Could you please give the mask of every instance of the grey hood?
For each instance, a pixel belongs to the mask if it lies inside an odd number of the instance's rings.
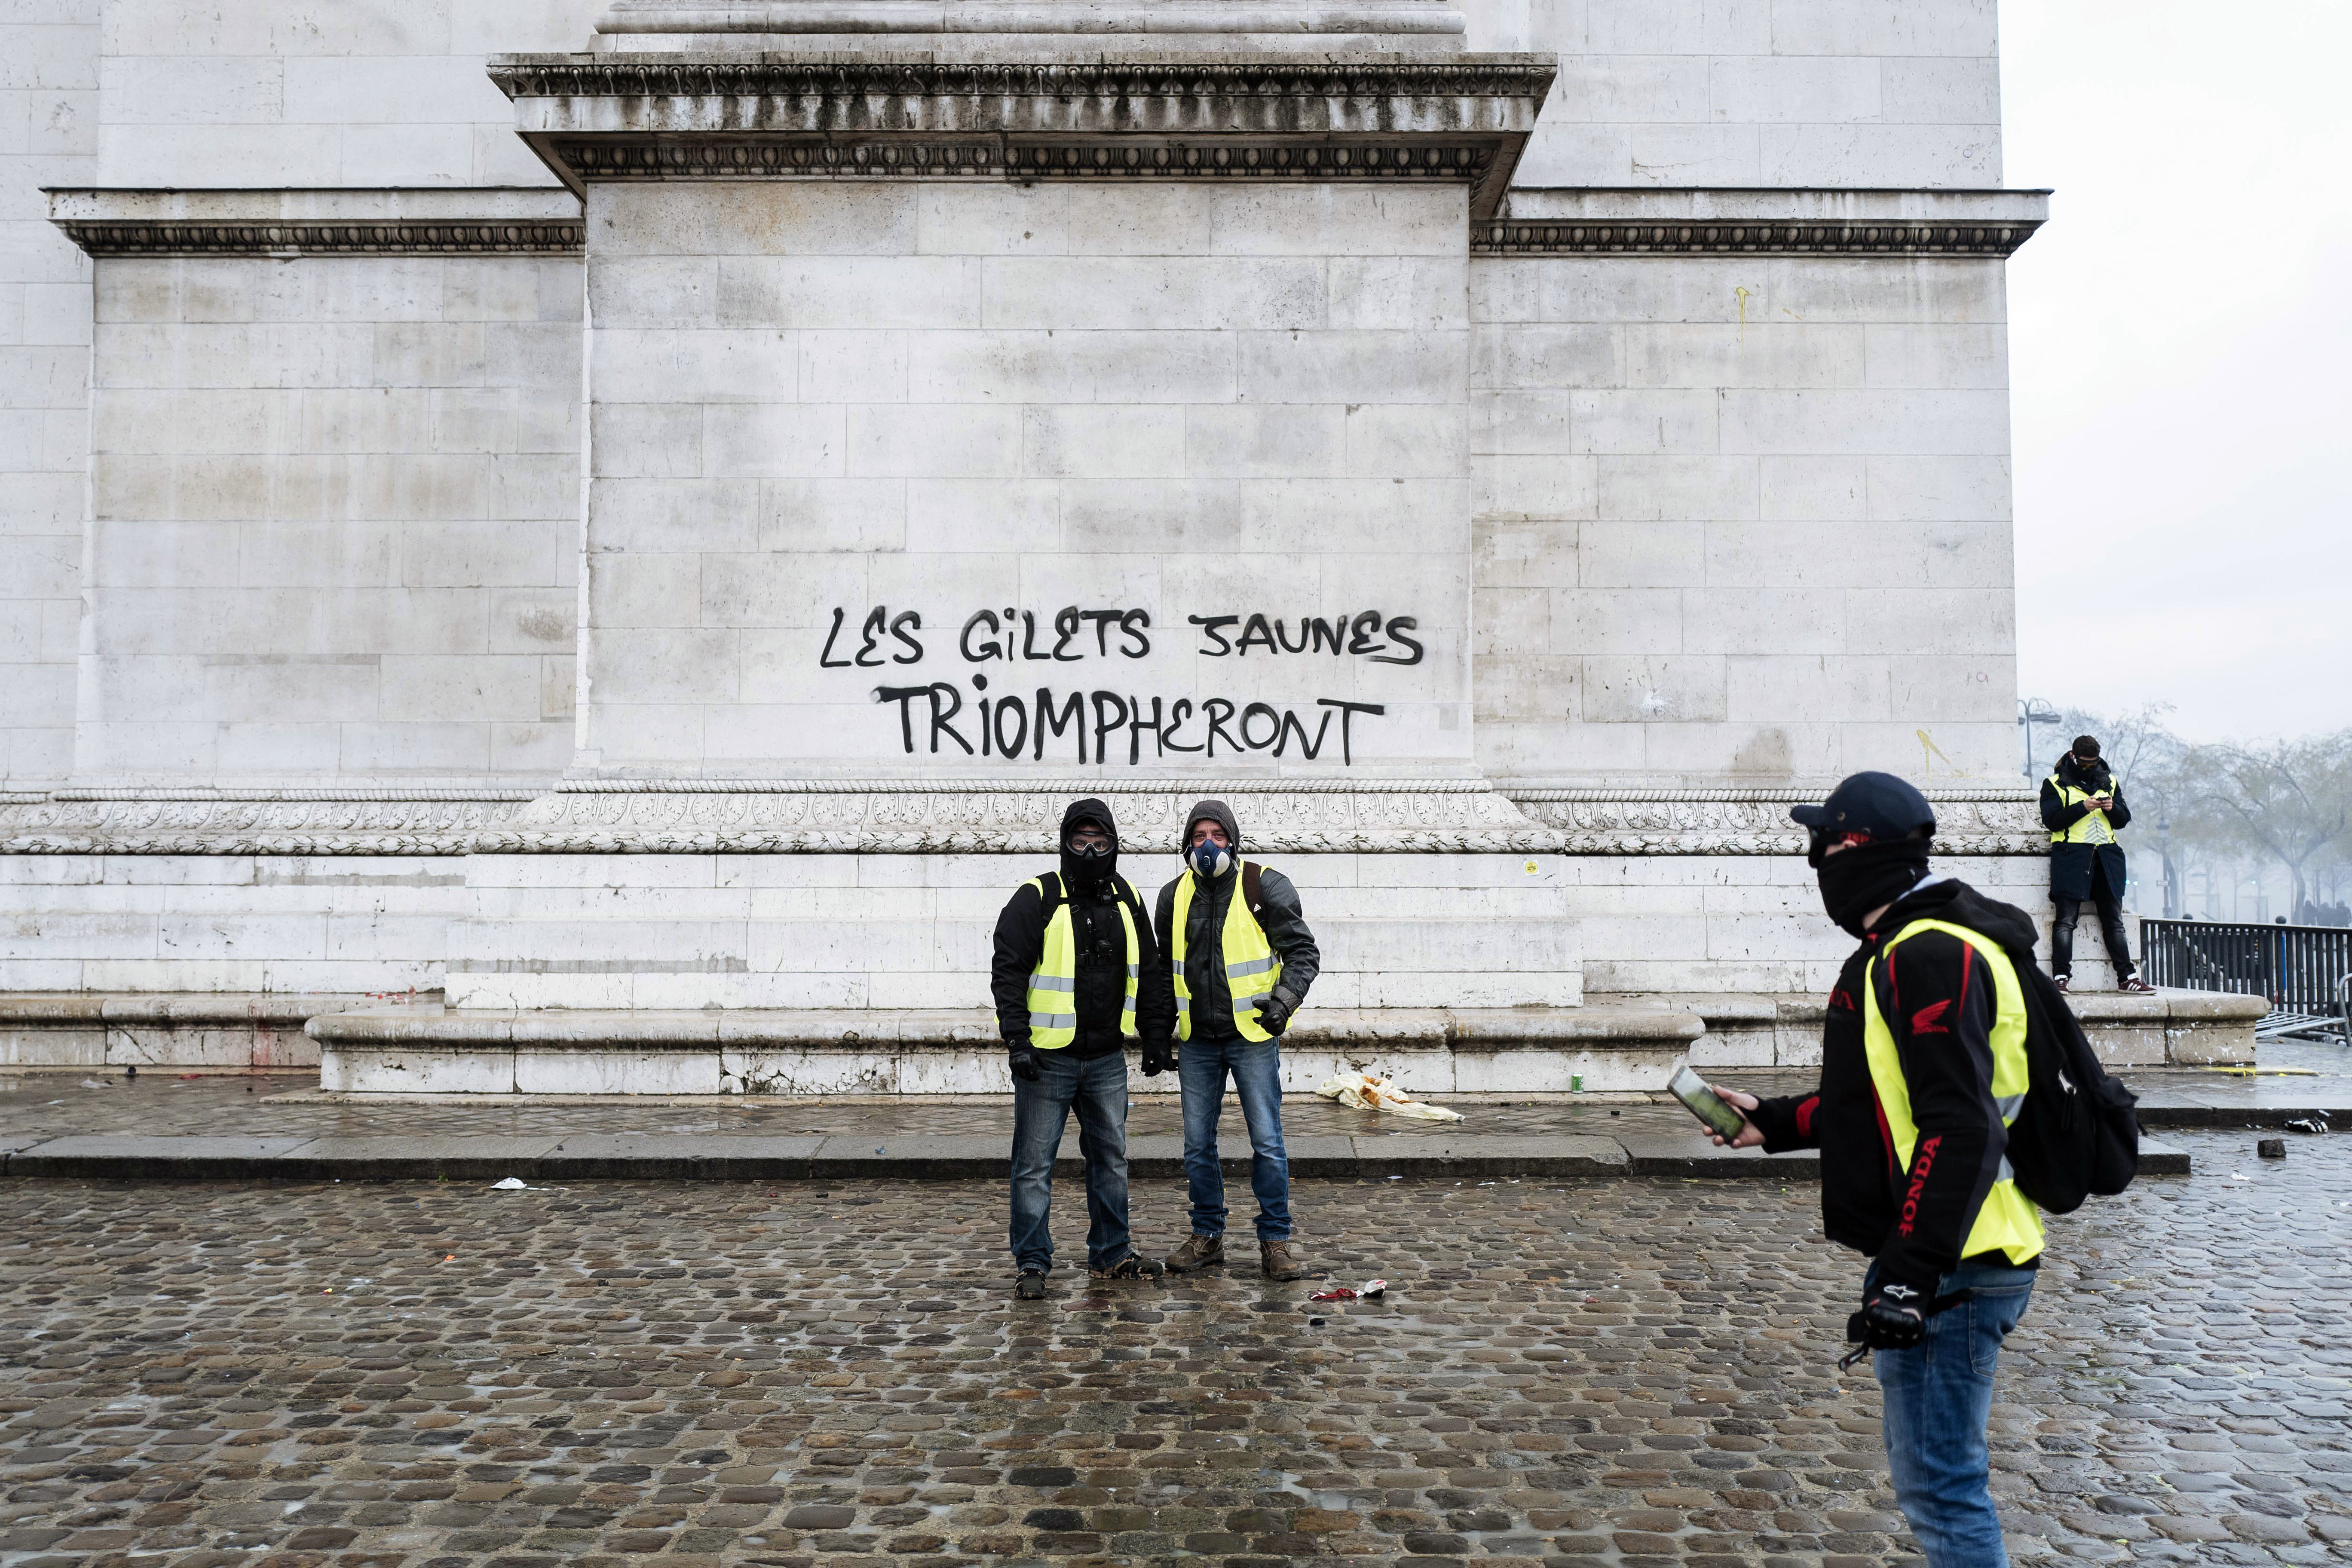
[[[1193,826],[1205,818],[1214,821],[1223,828],[1229,845],[1237,860],[1241,853],[1243,842],[1236,817],[1227,804],[1218,799],[1202,799],[1195,804],[1187,814],[1179,847],[1180,853],[1188,848]]]

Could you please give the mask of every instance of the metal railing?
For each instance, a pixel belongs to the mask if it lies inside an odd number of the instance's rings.
[[[2352,1017],[2347,1017],[2347,1001],[2352,995],[2352,928],[2145,919],[2141,922],[2143,974],[2156,985],[2260,995],[2269,1000],[2277,1015],[2342,1020],[2347,1038],[2352,1038]]]

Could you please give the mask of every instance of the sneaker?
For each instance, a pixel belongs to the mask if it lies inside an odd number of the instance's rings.
[[[1287,1240],[1260,1240],[1261,1272],[1265,1279],[1283,1281],[1296,1280],[1305,1277],[1306,1269],[1293,1254],[1291,1243]]]
[[[1167,1272],[1181,1275],[1223,1264],[1226,1260],[1222,1237],[1207,1237],[1195,1234],[1165,1259]]]
[[[1162,1272],[1161,1263],[1131,1251],[1127,1257],[1106,1268],[1088,1269],[1091,1277],[1100,1279],[1125,1280],[1159,1278]]]
[[[1034,1270],[1023,1270],[1020,1274],[1016,1285],[1016,1298],[1024,1300],[1045,1300],[1046,1293],[1045,1272]]]
[[[2119,989],[2124,992],[2147,994],[2155,992],[2156,988],[2136,974],[2125,977],[2119,984]]]
[[[2054,977],[2056,989],[2062,994],[2069,994],[2071,990],[2071,983],[2070,976],[2062,974]]]

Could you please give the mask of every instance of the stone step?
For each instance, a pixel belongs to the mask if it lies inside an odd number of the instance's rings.
[[[1005,1180],[1009,1171],[1008,1140],[1001,1135],[923,1135],[898,1137],[642,1135],[593,1134],[461,1137],[15,1135],[0,1139],[0,1175],[163,1181],[502,1180],[686,1179],[772,1180],[908,1178]],[[1293,1177],[1506,1178],[1706,1177],[1788,1181],[1819,1180],[1819,1158],[1810,1151],[1774,1156],[1718,1149],[1695,1137],[1465,1134],[1457,1137],[1300,1136],[1288,1141],[1288,1163]],[[1129,1141],[1130,1178],[1173,1178],[1183,1174],[1180,1136],[1150,1134]],[[2187,1152],[2144,1141],[2142,1175],[2189,1174]],[[1244,1154],[1221,1161],[1226,1173],[1245,1177],[1251,1161]],[[1066,1152],[1055,1163],[1062,1174],[1082,1173],[1083,1161]]]
[[[320,1051],[320,1088],[349,1093],[609,1094],[961,1094],[1010,1092],[1010,1079],[992,1014],[982,1010],[517,1010],[423,1005],[351,1010],[314,1019],[309,1028]],[[1687,1057],[1704,1025],[1688,1012],[1649,1007],[1307,1009],[1283,1041],[1282,1068],[1285,1090],[1307,1093],[1332,1075],[1361,1069],[1393,1079],[1409,1093],[1619,1092],[1656,1089]]]

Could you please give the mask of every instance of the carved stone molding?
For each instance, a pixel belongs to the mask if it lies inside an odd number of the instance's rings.
[[[58,222],[59,228],[92,257],[179,258],[247,256],[459,255],[490,254],[577,255],[584,248],[584,227],[577,219],[467,222],[218,224],[167,221]]]
[[[533,220],[511,224],[58,224],[70,239],[94,257],[576,257],[583,247],[586,229],[577,222]]]
[[[1821,798],[1821,790],[1734,788],[1711,790],[1514,789],[1510,795],[1528,816],[1562,835],[1561,853],[1575,854],[1675,855],[1784,855],[1803,853],[1808,837],[1788,816],[1790,805]],[[2010,789],[1946,789],[1927,791],[1938,818],[1936,854],[2018,856],[2046,854],[2048,845],[2035,795]]]
[[[1557,69],[1550,56],[1355,57],[1309,58],[1184,57],[1048,62],[954,61],[919,57],[499,56],[488,71],[516,106],[519,132],[574,191],[592,181],[718,178],[1221,178],[1445,180],[1469,184],[1474,215],[1495,213]]]
[[[1595,856],[1784,855],[1801,853],[1804,837],[1787,819],[1787,805],[1819,794],[1794,790],[1511,789],[1473,780],[1166,780],[1140,782],[1077,778],[935,781],[572,781],[541,792],[526,787],[431,790],[257,790],[176,795],[156,791],[84,791],[0,801],[0,852],[26,854],[389,855],[709,853],[1040,853],[1053,850],[1062,811],[1072,797],[1096,794],[1111,806],[1124,843],[1141,853],[1173,850],[1191,800],[1218,795],[1239,802],[1249,846],[1269,853],[1491,853]],[[2047,851],[2032,795],[2004,790],[1931,791],[1940,818],[1939,854],[2038,855]]]
[[[2008,258],[2036,231],[2039,222],[1985,225],[1861,222],[1668,222],[1594,219],[1568,222],[1482,221],[1473,224],[1471,247],[1474,254],[1502,256],[1602,255],[1780,255],[1854,257],[1925,256]]]
[[[450,856],[469,854],[480,835],[502,823],[542,793],[536,788],[484,786],[471,789],[362,790],[352,789],[211,791],[184,795],[145,790],[58,791],[35,801],[0,804],[0,852],[22,854]]]

